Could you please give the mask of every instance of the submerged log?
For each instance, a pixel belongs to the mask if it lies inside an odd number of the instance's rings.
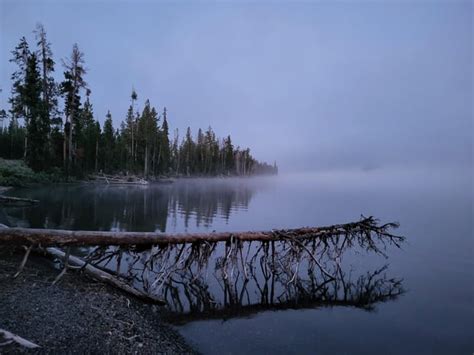
[[[12,197],[8,196],[0,196],[0,204],[22,203],[35,204],[40,202],[37,200],[25,198]]]
[[[118,232],[82,231],[18,228],[0,229],[0,244],[7,245],[28,245],[32,244],[45,246],[97,246],[120,245],[160,245],[179,244],[203,242],[261,241],[266,242],[287,239],[295,239],[302,240],[312,238],[321,238],[339,235],[357,234],[369,237],[373,234],[386,237],[395,244],[404,240],[405,237],[389,234],[388,229],[399,227],[397,223],[388,223],[379,225],[377,220],[372,217],[368,217],[356,222],[323,227],[308,227],[293,229],[274,230],[268,231],[193,233],[183,234],[173,234],[146,232]]]

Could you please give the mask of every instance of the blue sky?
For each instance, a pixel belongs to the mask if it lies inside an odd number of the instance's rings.
[[[132,86],[137,90],[141,107],[147,98],[158,108],[167,107],[172,130],[179,127],[182,136],[188,125],[195,132],[210,125],[221,136],[231,134],[236,144],[249,147],[258,159],[278,162],[283,170],[365,168],[393,165],[472,165],[473,75],[473,7],[470,1],[451,1],[233,2],[71,1],[44,1],[0,0],[0,67],[1,105],[6,105],[10,85],[9,77],[14,68],[8,61],[12,49],[23,34],[33,43],[32,31],[38,21],[46,27],[57,64],[57,79],[61,77],[60,59],[68,56],[75,41],[85,53],[88,82],[96,116],[102,123],[109,108],[117,125],[124,119]]]

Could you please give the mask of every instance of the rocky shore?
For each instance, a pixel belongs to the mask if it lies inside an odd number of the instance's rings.
[[[13,343],[0,347],[0,353],[86,353],[117,354],[196,353],[175,330],[161,321],[159,307],[142,303],[104,284],[95,281],[77,272],[67,273],[56,286],[51,284],[59,271],[54,269],[52,262],[45,258],[31,255],[23,271],[16,279],[11,278],[21,261],[23,254],[3,248],[0,252],[0,328],[9,331],[41,346],[39,349],[29,350]],[[0,336],[0,343],[5,342]]]

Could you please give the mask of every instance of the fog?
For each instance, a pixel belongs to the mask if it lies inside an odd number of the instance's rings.
[[[8,61],[11,52],[23,34],[33,43],[32,31],[38,21],[45,25],[54,53],[57,80],[61,78],[60,58],[68,56],[75,41],[85,53],[86,65],[89,69],[86,79],[92,92],[91,98],[96,116],[102,123],[109,108],[116,126],[125,118],[132,86],[138,91],[140,107],[148,97],[156,107],[167,106],[171,129],[179,128],[182,137],[187,125],[194,131],[211,125],[219,136],[232,135],[234,144],[250,148],[257,159],[272,162],[276,160],[282,171],[362,169],[370,170],[382,167],[472,167],[473,69],[473,10],[471,1],[357,2],[322,2],[293,4],[284,2],[234,3],[187,2],[167,3],[120,1],[18,1],[4,0],[0,3],[1,105],[6,106],[11,84],[9,78],[14,68]]]

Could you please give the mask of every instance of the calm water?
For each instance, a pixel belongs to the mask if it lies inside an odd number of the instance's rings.
[[[353,279],[383,268],[384,278],[400,280],[403,290],[399,296],[383,299],[375,297],[371,307],[360,307],[341,302],[335,303],[321,297],[315,302],[282,304],[270,308],[256,285],[248,288],[247,307],[238,302],[229,309],[225,307],[232,302],[221,302],[218,285],[209,280],[206,290],[224,308],[203,312],[198,308],[192,317],[186,311],[176,323],[177,329],[200,351],[211,354],[232,353],[293,353],[297,354],[356,353],[382,353],[471,354],[474,350],[474,323],[473,200],[472,171],[446,170],[376,171],[293,175],[273,178],[192,180],[185,180],[169,185],[156,185],[145,187],[125,187],[76,185],[72,186],[63,185],[10,191],[11,195],[35,198],[41,201],[37,207],[9,208],[0,212],[0,223],[29,227],[104,230],[164,231],[168,232],[248,230],[324,225],[354,221],[362,215],[373,215],[385,222],[399,221],[401,226],[397,233],[407,236],[407,241],[401,250],[390,246],[386,251],[388,258],[354,249],[346,259],[344,269]]]

